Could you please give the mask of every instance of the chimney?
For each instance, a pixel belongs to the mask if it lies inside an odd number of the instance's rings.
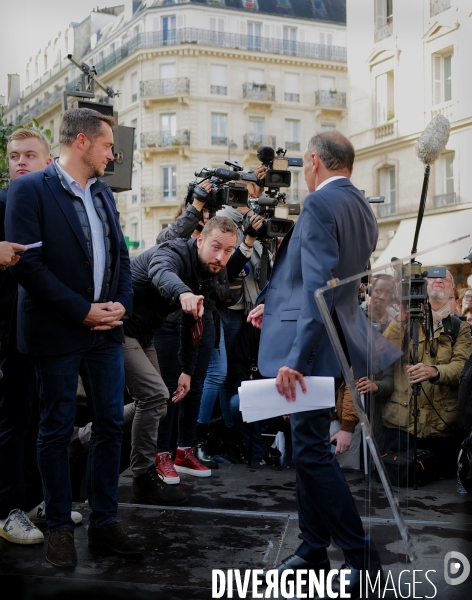
[[[17,74],[8,74],[8,93],[7,98],[8,98],[7,102],[8,108],[12,108],[19,102],[21,97],[20,82],[20,76]]]

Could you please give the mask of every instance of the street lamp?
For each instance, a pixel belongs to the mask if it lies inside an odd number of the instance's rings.
[[[228,142],[228,160],[229,162],[230,158],[231,149],[235,149],[238,147],[236,143],[232,140]]]

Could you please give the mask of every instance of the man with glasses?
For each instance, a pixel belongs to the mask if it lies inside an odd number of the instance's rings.
[[[462,314],[464,314],[467,309],[472,309],[472,289],[466,289],[464,294],[462,297]]]
[[[412,415],[413,403],[411,389],[412,384],[421,384],[418,406],[420,411],[417,423],[418,429],[418,447],[432,451],[437,461],[439,477],[454,478],[456,471],[456,462],[460,441],[460,431],[458,397],[458,389],[459,379],[465,364],[472,352],[471,332],[468,324],[451,314],[450,299],[454,290],[454,279],[448,270],[445,278],[428,278],[428,296],[431,307],[433,327],[431,332],[426,332],[422,322],[419,327],[418,363],[405,362],[394,382],[394,392],[384,408],[383,419],[385,427],[389,428],[387,443],[387,449],[394,451],[405,450],[413,445],[414,420]],[[399,345],[408,343],[409,347],[403,347],[406,356],[411,355],[412,345],[410,337],[405,335],[404,326],[393,320],[383,335]]]

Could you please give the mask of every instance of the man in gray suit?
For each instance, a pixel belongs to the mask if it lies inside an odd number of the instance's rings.
[[[338,388],[341,382],[341,372],[314,298],[315,291],[334,278],[343,279],[363,271],[376,245],[378,233],[376,221],[368,202],[350,181],[355,151],[350,141],[338,132],[332,131],[316,135],[310,140],[304,158],[304,173],[309,192],[301,214],[295,226],[282,242],[265,295],[265,305],[258,305],[247,318],[262,329],[259,356],[259,370],[265,377],[276,377],[277,390],[290,402],[296,400],[296,381],[306,391],[304,376],[313,375],[334,377]],[[290,569],[330,570],[327,551],[331,538],[344,550],[346,569],[351,569],[350,582],[346,589],[354,598],[358,592],[361,571],[368,569],[370,577],[380,571],[380,557],[372,542],[365,533],[347,483],[331,451],[329,429],[333,411],[326,409],[292,414],[290,418],[293,440],[293,458],[297,471],[297,492],[301,545],[278,568],[280,572]],[[325,298],[357,378],[367,374],[366,334],[367,320],[359,309],[357,301],[358,280],[325,293]]]

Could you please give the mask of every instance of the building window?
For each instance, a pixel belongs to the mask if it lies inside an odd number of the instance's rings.
[[[393,31],[393,0],[375,0],[375,21],[376,25],[375,34],[375,42],[378,42],[392,35]]]
[[[138,195],[136,194],[132,194],[132,204],[137,204],[138,200]]]
[[[247,22],[247,36],[248,34],[247,42],[249,50],[256,50],[260,51],[262,48],[262,38],[261,40],[262,32],[262,25],[259,23]]]
[[[210,65],[210,70],[211,94],[227,95],[227,67],[224,65]]]
[[[138,74],[134,72],[131,76],[131,102],[136,102],[138,98]]]
[[[210,31],[217,33],[223,33],[225,28],[225,23],[224,18],[210,17],[209,20]]]
[[[222,145],[226,146],[228,142],[227,133],[227,114],[222,114],[212,113],[211,118],[211,137],[212,135],[211,141],[212,145]]]
[[[285,101],[298,102],[300,101],[299,86],[299,74],[295,73],[285,73],[285,93],[284,97]]]
[[[160,79],[175,79],[176,77],[176,67],[175,63],[169,63],[165,64],[161,64],[160,67]]]
[[[434,206],[437,207],[447,206],[456,203],[456,196],[454,182],[454,160],[455,156],[454,152],[448,152],[440,157],[438,164],[438,170],[437,189],[443,192],[439,195],[434,196]]]
[[[453,169],[454,157],[454,153],[446,154],[444,162],[445,168],[445,189],[447,194],[454,193],[454,174]]]
[[[139,239],[139,223],[137,222],[132,222],[130,225],[130,241],[137,242]]]
[[[452,97],[452,54],[446,55],[433,55],[433,104],[439,104],[443,102],[451,101]]]
[[[376,78],[376,119],[377,125],[385,123],[395,117],[394,108],[394,73],[392,70],[377,77]]]
[[[264,131],[264,119],[252,118],[249,121],[249,133],[248,146],[255,149],[263,145]]]
[[[321,131],[331,131],[336,129],[336,123],[334,122],[321,122]]]
[[[163,44],[169,44],[176,43],[176,15],[168,16],[162,18],[162,34]]]
[[[324,31],[320,31],[319,34],[319,41],[320,45],[325,45],[332,46],[333,42],[333,34],[330,32]]]
[[[378,208],[378,213],[379,217],[383,217],[395,214],[396,212],[396,172],[395,167],[386,167],[379,170],[379,185],[380,195],[385,197],[385,201],[384,204],[380,204]]]
[[[330,92],[334,92],[336,90],[335,77],[321,76],[320,79],[320,89],[324,91]]]
[[[164,201],[174,201],[176,197],[176,166],[167,166],[162,168],[162,197]]]
[[[283,27],[283,52],[286,54],[296,54],[296,36],[297,32],[296,28],[288,27]]]
[[[300,150],[300,139],[299,135],[300,127],[300,121],[296,120],[288,120],[288,118],[285,122],[285,146],[287,150]]]
[[[134,138],[133,149],[136,150],[137,150],[138,146],[138,138],[137,123],[137,119],[133,119],[131,122],[131,127],[134,128]]]
[[[175,139],[177,134],[176,125],[176,113],[170,113],[168,114],[161,114],[160,119],[160,138],[159,145],[163,147],[170,146]]]

